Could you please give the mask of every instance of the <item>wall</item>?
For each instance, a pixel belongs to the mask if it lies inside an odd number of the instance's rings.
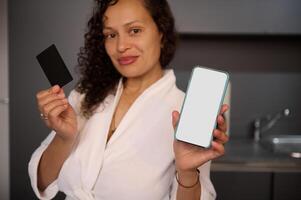
[[[35,57],[39,53],[51,44],[55,43],[66,64],[72,73],[75,79],[77,78],[74,68],[77,61],[77,55],[79,48],[83,43],[83,36],[86,22],[90,15],[92,1],[71,0],[61,1],[57,0],[47,1],[30,0],[26,1],[11,0],[9,3],[9,28],[10,36],[9,40],[10,54],[10,97],[11,101],[10,108],[10,130],[11,138],[10,142],[11,186],[11,199],[34,199],[34,195],[31,188],[27,171],[27,165],[31,155],[45,137],[49,132],[40,119],[35,100],[35,95],[37,91],[50,87],[50,86],[39,65]],[[75,80],[65,88],[67,95],[75,82]]]
[[[5,200],[9,200],[9,129],[8,114],[9,116],[8,103],[8,30],[7,25],[8,27],[7,18],[7,0],[0,0],[0,45],[1,43],[0,50],[0,162],[0,199]]]
[[[271,35],[280,34],[301,34],[301,24],[300,22],[301,14],[299,10],[301,3],[299,0],[272,0],[229,0],[225,1],[215,0],[185,0],[187,1],[179,0],[169,0],[170,3],[177,21],[177,26],[180,32],[189,33],[223,34],[267,34]]]
[[[298,92],[301,87],[301,61],[300,57],[301,47],[301,36],[272,36],[246,35],[242,36],[236,35],[186,35],[181,36],[179,42],[179,46],[174,60],[171,65],[181,74],[187,79],[193,66],[198,65],[226,70],[230,73],[230,79],[232,84],[231,115],[231,126],[230,134],[232,138],[251,138],[253,129],[252,124],[256,118],[274,114],[285,108],[291,109],[291,115],[285,119],[281,119],[269,133],[286,134],[300,134],[301,128],[301,106],[299,102],[301,101],[301,94]],[[181,88],[185,89],[186,85],[179,84]]]
[[[36,106],[35,97],[36,91],[50,87],[35,58],[38,53],[51,44],[55,43],[70,70],[75,78],[77,77],[73,69],[76,64],[76,55],[83,43],[83,35],[86,22],[90,14],[91,1],[72,0],[60,1],[56,0],[50,1],[44,1],[32,0],[24,1],[10,0],[9,5],[9,31],[10,91],[10,131],[11,199],[34,199],[27,172],[27,164],[32,153],[49,132],[45,127],[40,119]],[[256,117],[277,111],[283,107],[290,106],[297,114],[300,109],[298,103],[301,99],[298,92],[300,87],[300,59],[296,57],[300,51],[300,39],[296,38],[274,38],[274,42],[268,37],[264,38],[248,37],[244,38],[230,37],[214,37],[184,36],[180,41],[179,49],[172,64],[176,69],[176,73],[180,75],[178,84],[184,89],[191,67],[196,64],[230,70],[232,81],[232,130],[231,134],[235,137],[249,137],[250,122]],[[301,118],[293,116],[293,120],[288,120],[287,124],[293,124],[296,131],[301,130],[294,120]],[[66,93],[73,87],[75,81],[67,86]],[[278,127],[277,130],[285,130],[285,126]]]

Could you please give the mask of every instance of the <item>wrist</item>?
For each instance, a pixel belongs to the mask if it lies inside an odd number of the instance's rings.
[[[176,178],[179,185],[185,188],[191,188],[195,186],[199,183],[199,170],[197,169],[193,169],[195,170],[177,170],[176,174]]]

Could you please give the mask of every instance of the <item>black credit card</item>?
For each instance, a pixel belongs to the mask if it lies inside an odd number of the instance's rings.
[[[47,78],[52,86],[56,85],[56,84],[62,87],[73,80],[73,79],[70,73],[63,60],[54,44],[53,44],[39,54],[36,57],[44,72]]]

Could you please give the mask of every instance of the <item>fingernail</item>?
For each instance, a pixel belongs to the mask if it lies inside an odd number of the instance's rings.
[[[59,86],[58,85],[54,85],[52,88],[53,93],[54,92],[58,89],[59,89]]]

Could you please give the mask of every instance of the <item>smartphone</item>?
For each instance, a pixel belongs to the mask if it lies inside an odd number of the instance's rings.
[[[198,66],[193,69],[190,79],[182,108],[175,135],[176,139],[185,142],[199,146],[207,148],[211,146],[212,136],[213,131],[216,126],[216,120],[220,110],[226,91],[229,80],[229,76],[227,72],[220,71],[202,67]]]

